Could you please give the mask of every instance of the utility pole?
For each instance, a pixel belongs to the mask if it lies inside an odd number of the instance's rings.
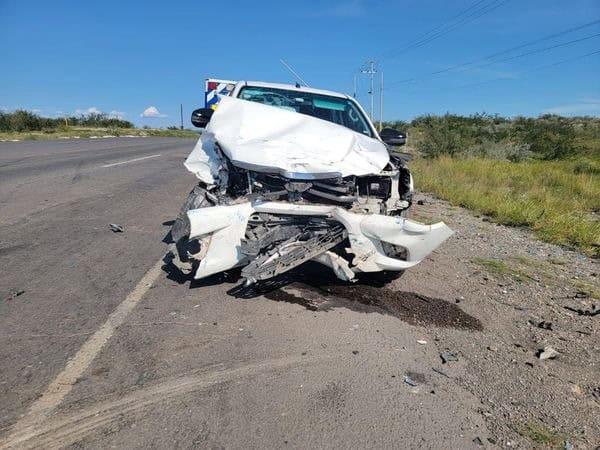
[[[379,114],[379,131],[383,130],[382,129],[383,115],[383,100],[384,80],[383,71],[381,72],[380,89],[380,94],[379,105],[380,109]]]
[[[372,122],[374,119],[374,74],[377,73],[375,66],[375,61],[371,60],[368,64],[368,68],[361,70],[361,73],[369,75],[370,81],[370,92],[369,90],[370,98],[370,118]]]
[[[181,103],[180,106],[180,129],[183,130],[183,107]]]

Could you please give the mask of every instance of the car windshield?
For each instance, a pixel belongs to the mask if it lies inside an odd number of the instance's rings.
[[[348,128],[373,138],[372,132],[363,115],[354,102],[348,99],[312,93],[265,87],[245,86],[240,91],[239,98],[281,108],[322,119]]]

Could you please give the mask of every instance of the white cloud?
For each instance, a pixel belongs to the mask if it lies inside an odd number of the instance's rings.
[[[120,119],[120,120],[123,119],[126,114],[125,112],[113,110],[108,113],[109,118]]]
[[[165,114],[160,113],[158,109],[154,106],[150,106],[144,110],[142,114],[140,114],[140,117],[153,118],[158,118],[167,117],[167,115]]]
[[[42,109],[36,108],[32,109],[31,111],[34,113],[38,114],[42,112]]]
[[[600,114],[600,99],[590,98],[586,99],[581,99],[576,103],[561,105],[546,109],[542,112],[546,113],[569,116],[574,115],[596,115]]]
[[[122,111],[112,110],[107,113],[105,113],[94,106],[84,109],[78,109],[75,111],[75,115],[79,115],[102,114],[106,114],[110,118],[123,119],[126,113]],[[56,111],[56,114],[65,114],[61,111]]]
[[[98,114],[101,114],[102,112],[94,106],[91,107],[86,109],[78,109],[74,112],[78,115]]]

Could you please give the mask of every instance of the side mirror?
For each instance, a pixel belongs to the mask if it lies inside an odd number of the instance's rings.
[[[379,134],[383,142],[388,145],[393,146],[400,146],[406,144],[406,133],[392,128],[384,128]]]
[[[200,108],[193,111],[191,115],[191,123],[196,127],[201,128],[205,128],[209,122],[214,112],[214,110],[210,108]]]

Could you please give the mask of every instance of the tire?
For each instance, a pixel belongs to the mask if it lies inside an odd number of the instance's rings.
[[[196,185],[190,192],[179,213],[171,229],[171,235],[176,247],[179,258],[181,262],[189,262],[188,253],[197,253],[199,250],[197,241],[189,242],[190,224],[187,215],[189,210],[212,206],[214,206],[206,196],[206,189],[200,185]]]
[[[368,285],[376,287],[382,287],[390,283],[399,278],[403,275],[404,271],[381,271],[379,272],[366,272],[357,274],[357,278],[358,278],[361,284]]]

